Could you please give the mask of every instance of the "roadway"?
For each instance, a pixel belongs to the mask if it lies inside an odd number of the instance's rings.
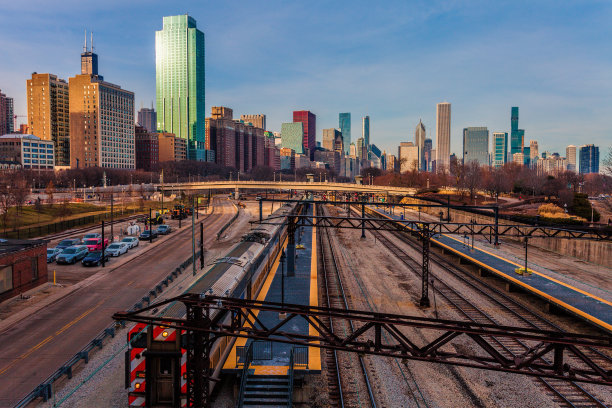
[[[118,266],[110,266],[91,277],[87,284],[80,286],[70,293],[0,331],[0,407],[12,406],[44,380],[95,337],[101,331],[112,322],[111,315],[118,310],[127,310],[178,265],[191,255],[191,233],[174,231],[172,237]],[[223,199],[218,201],[215,211],[205,222],[205,247],[209,247],[215,238],[216,232],[235,214],[235,207],[227,200]]]

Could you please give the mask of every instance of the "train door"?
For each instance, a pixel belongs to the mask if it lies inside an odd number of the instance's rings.
[[[180,387],[179,383],[180,371],[180,353],[170,352],[147,352],[147,367],[146,372],[150,379],[147,379],[148,406],[155,407],[180,407]]]

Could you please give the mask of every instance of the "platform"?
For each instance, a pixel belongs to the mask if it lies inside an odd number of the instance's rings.
[[[291,277],[287,272],[287,262],[284,263],[285,274],[284,279],[284,301],[288,303],[318,306],[317,261],[317,246],[316,227],[298,227],[295,233],[295,239],[296,247],[304,249],[296,249],[295,272]],[[255,352],[250,367],[256,375],[285,375],[288,369],[290,354],[293,345],[271,341],[264,344],[258,343],[264,348],[259,352]],[[261,301],[282,302],[281,293],[281,285],[283,280],[281,264],[277,262],[266,279],[257,299]],[[251,339],[238,338],[233,346],[223,367],[223,372],[237,372],[243,369],[239,349],[250,346]],[[321,353],[318,347],[308,347],[307,354],[307,364],[295,366],[295,370],[303,370],[314,373],[321,372]],[[280,321],[277,313],[263,311],[255,313],[258,319],[271,328]],[[295,319],[287,329],[298,333],[313,334],[313,330],[308,323],[301,319]],[[313,208],[309,208],[309,214],[312,214]],[[264,354],[266,358],[258,358]]]
[[[445,234],[435,234],[431,240],[432,244],[437,245],[485,269],[490,273],[539,297],[561,309],[566,311],[612,334],[612,302],[594,295],[586,291],[536,271],[526,275],[518,275],[515,270],[524,266],[486,250],[478,248],[473,249],[460,238]],[[401,215],[395,215],[383,209],[370,206],[369,209],[389,219],[402,220]]]

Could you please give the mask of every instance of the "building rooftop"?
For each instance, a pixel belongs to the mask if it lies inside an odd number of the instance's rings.
[[[8,239],[0,239],[0,256],[39,246],[47,243],[49,241],[41,240],[30,240]]]
[[[0,136],[1,139],[16,138],[21,139],[40,140],[42,140],[40,138],[34,135],[30,134],[11,133],[13,134],[7,134]]]

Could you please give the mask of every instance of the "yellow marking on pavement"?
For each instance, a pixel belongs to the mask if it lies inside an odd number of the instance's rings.
[[[103,299],[94,306],[63,327],[53,335],[50,336],[40,342],[18,357],[12,362],[6,366],[0,371],[0,375],[4,374],[7,371],[17,363],[22,360],[26,358],[34,352],[39,349],[43,346],[48,343],[56,336],[60,334],[88,315],[101,305],[104,301]]]
[[[129,286],[133,283],[134,283],[135,280],[130,281],[127,285],[128,286]]]

